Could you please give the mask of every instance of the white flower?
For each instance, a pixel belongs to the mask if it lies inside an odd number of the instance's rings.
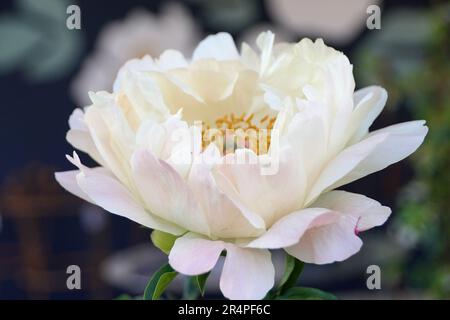
[[[385,223],[392,210],[364,196],[334,189],[384,168],[407,157],[420,146],[428,130],[423,121],[402,123],[369,133],[369,127],[382,110],[387,98],[387,92],[379,87],[369,87],[355,92],[351,65],[345,55],[328,47],[319,39],[315,42],[305,39],[298,43],[273,45],[274,34],[267,32],[257,38],[259,53],[244,44],[239,54],[230,35],[222,33],[208,37],[199,44],[190,60],[186,60],[180,52],[167,50],[156,61],[149,57],[130,61],[119,72],[112,93],[103,92],[91,93],[92,105],[72,113],[67,139],[74,147],[89,154],[101,166],[91,169],[82,165],[77,155],[68,158],[79,169],[55,174],[59,183],[70,192],[111,212],[128,218],[145,226],[180,236],[169,253],[169,262],[175,270],[188,275],[202,274],[212,269],[223,250],[227,252],[220,283],[223,294],[232,299],[262,299],[274,283],[274,270],[269,249],[283,248],[290,254],[305,262],[321,264],[344,260],[359,251],[362,242],[357,233]],[[255,145],[219,145],[220,140],[207,140],[208,126],[223,134],[225,129],[252,128],[270,129],[270,134]],[[267,157],[278,160],[277,170],[268,175],[261,174]],[[238,161],[242,155],[247,160],[243,164]],[[202,132],[195,121],[202,121]]]
[[[346,44],[355,38],[363,29],[366,25],[366,21],[369,16],[366,9],[371,5],[379,5],[382,0],[343,0],[339,1],[331,0],[317,0],[313,1],[303,0],[267,0],[268,13],[276,22],[294,32],[304,35],[313,35],[323,37],[326,41],[330,41],[341,44]]]
[[[133,9],[123,21],[114,21],[103,28],[99,34],[95,51],[83,63],[82,68],[73,81],[70,91],[78,104],[85,105],[89,103],[88,91],[111,90],[116,75],[121,66],[128,60],[142,57],[146,55],[157,56],[167,49],[174,48],[186,54],[192,51],[200,36],[198,28],[187,10],[180,4],[171,2],[162,8],[160,13],[156,15],[143,9]]]

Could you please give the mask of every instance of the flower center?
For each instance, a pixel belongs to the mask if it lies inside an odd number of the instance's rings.
[[[258,120],[255,120],[255,116],[253,113],[249,114],[244,113],[239,117],[232,113],[215,119],[215,127],[211,127],[207,125],[202,126],[202,145],[204,149],[211,143],[215,143],[224,154],[231,153],[240,148],[247,148],[252,150],[257,154],[263,154],[267,153],[270,146],[271,132],[275,123],[276,117],[270,117],[266,115]]]

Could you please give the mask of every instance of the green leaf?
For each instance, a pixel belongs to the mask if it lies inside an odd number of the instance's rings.
[[[166,264],[156,271],[156,272],[152,277],[148,283],[145,289],[143,297],[144,300],[155,300],[159,299],[159,298],[170,283],[177,275],[178,273],[172,269],[172,267],[168,264]]]
[[[328,293],[318,289],[305,287],[293,287],[288,290],[282,295],[277,298],[279,300],[337,300],[336,296],[330,293]]]
[[[114,299],[116,300],[133,300],[133,297],[128,294],[123,294],[119,295],[119,296]]]
[[[173,246],[175,241],[178,237],[168,233],[163,232],[158,230],[154,230],[151,234],[151,239],[154,245],[158,248],[163,252],[168,255],[170,251]]]
[[[209,272],[207,273],[206,273],[196,276],[196,280],[198,288],[202,296],[204,296],[206,283],[208,278],[210,274],[210,272]]]
[[[183,290],[182,300],[196,300],[199,296],[200,292],[197,285],[197,281],[196,277],[187,277],[185,280]]]
[[[283,276],[278,287],[278,294],[282,294],[288,290],[296,285],[298,278],[303,270],[304,263],[300,261],[294,257],[286,253],[286,257],[285,270]]]

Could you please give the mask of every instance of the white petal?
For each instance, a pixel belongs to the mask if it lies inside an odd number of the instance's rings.
[[[188,66],[188,63],[181,52],[174,50],[165,50],[160,56],[157,62],[159,67],[164,71],[177,68],[184,68]]]
[[[272,51],[275,37],[273,33],[269,31],[265,32],[262,32],[257,38],[256,42],[261,52],[261,56],[260,75],[264,75],[265,74],[270,62],[272,58]]]
[[[225,297],[232,299],[262,299],[273,286],[275,273],[270,254],[268,250],[241,248],[231,243],[226,243],[222,241],[209,240],[193,233],[189,233],[184,236],[177,239],[169,255],[169,263],[175,270],[183,274],[190,275],[198,275],[211,271],[216,264],[222,251],[227,251],[220,281],[220,288]]]
[[[188,184],[196,198],[199,202],[208,220],[211,232],[215,237],[224,238],[241,238],[257,236],[263,232],[265,228],[259,229],[255,228],[245,217],[235,204],[223,193],[219,190],[214,179],[210,169],[206,163],[202,162],[193,164],[190,170]],[[212,147],[208,147],[205,153],[211,148]],[[213,143],[209,146],[215,146]]]
[[[302,207],[304,197],[305,183],[305,177],[302,165],[294,152],[287,148],[279,151],[278,166],[277,170],[274,174],[263,175],[261,170],[262,162],[251,150],[245,149],[239,149],[233,154],[228,154],[225,158],[224,164],[220,165],[215,176],[217,182],[222,191],[238,206],[251,221],[256,222],[255,227],[261,228],[258,219],[254,219],[255,214],[263,219],[266,226],[270,226],[282,216],[288,212],[292,212]]]
[[[352,122],[359,125],[350,141],[350,144],[356,143],[362,139],[368,132],[369,128],[382,111],[387,100],[387,93],[385,89],[377,86],[370,86],[357,91],[354,94],[354,102],[355,108],[352,117]]]
[[[210,35],[200,42],[193,54],[193,61],[201,59],[233,60],[239,60],[239,54],[232,37],[227,33],[222,32],[214,35]]]
[[[251,299],[263,299],[269,290],[273,287],[275,272],[270,253],[268,250],[241,248],[231,244],[226,244],[227,253],[220,281],[220,288],[225,297],[232,299],[246,300]]]
[[[189,189],[186,183],[181,177],[167,162],[158,159],[151,153],[145,150],[137,150],[133,155],[131,161],[134,180],[137,186],[139,192],[148,209],[154,214],[165,219],[192,231],[207,235],[210,234],[208,223],[203,211],[196,200],[194,195]]]
[[[215,265],[221,253],[225,249],[225,244],[221,241],[213,241],[201,238],[193,234],[190,233],[177,239],[169,254],[169,263],[174,270],[186,275],[199,275],[211,271]]]
[[[277,221],[265,234],[249,243],[246,247],[255,248],[259,248],[276,249],[291,246],[299,242],[300,239],[307,230],[321,223],[322,220],[336,219],[338,214],[327,209],[319,208],[310,208],[298,211],[297,211],[290,214]]]
[[[173,234],[179,234],[183,233],[183,229],[172,224],[166,222],[159,218],[154,216],[145,210],[122,184],[114,178],[110,176],[90,170],[85,170],[77,175],[77,181],[80,188],[91,200],[107,211],[127,218],[147,227],[159,230]]]
[[[300,260],[307,263],[324,264],[345,260],[360,250],[362,243],[361,239],[355,233],[355,227],[357,223],[357,218],[350,215],[342,215],[336,222],[327,224],[313,228],[307,231],[296,245],[284,249],[287,251],[287,252]]]
[[[85,114],[85,120],[88,125],[90,132],[92,138],[98,151],[105,163],[107,168],[112,171],[117,178],[123,183],[130,187],[129,174],[130,168],[127,157],[122,156],[122,150],[126,156],[127,155],[131,146],[130,138],[125,133],[126,131],[122,129],[118,122],[112,124],[112,121],[107,121],[102,117],[104,116],[103,112],[116,113],[112,105],[101,105],[103,104],[114,103],[107,98],[103,99],[101,94],[91,95],[91,99],[100,100],[95,102],[100,106],[92,106],[88,108]],[[112,130],[116,130],[114,136],[113,135]],[[118,131],[123,131],[120,135]]]
[[[335,183],[330,189],[334,189],[359,179],[372,173],[382,170],[390,165],[400,161],[407,157],[417,150],[423,142],[429,128],[425,126],[425,121],[412,121],[391,126],[372,132],[366,140],[377,137],[386,135],[382,142],[376,145],[375,149],[353,168],[351,172]]]
[[[93,141],[88,128],[84,120],[84,112],[80,109],[75,109],[71,115],[69,119],[69,123],[70,129],[66,135],[66,140],[75,148],[84,152],[88,154],[97,162],[102,165],[104,165],[104,161],[98,152]]]
[[[309,186],[316,180],[318,175],[326,160],[327,148],[327,129],[322,116],[317,110],[319,106],[309,102],[304,105],[309,107],[294,116],[288,127],[288,131],[286,136],[289,144],[294,149],[299,152],[299,160],[303,165],[305,172],[307,172],[307,182]]]
[[[342,213],[343,214],[348,214],[357,218],[357,224],[355,228],[356,233],[370,229],[376,226],[379,226],[385,223],[391,213],[391,208],[383,206],[378,202],[363,195],[342,191],[332,191],[325,194],[321,195],[317,201],[311,206],[325,208]]]
[[[126,62],[120,69],[118,73],[115,81],[113,85],[113,92],[118,92],[123,89],[123,84],[124,80],[129,72],[136,71],[151,71],[157,69],[157,68],[153,60],[150,56],[145,56],[141,59],[133,59]]]
[[[392,164],[405,158],[415,151],[421,145],[428,130],[423,121],[412,121],[391,126],[374,132],[365,139],[360,142],[345,149],[332,160],[322,172],[309,193],[307,200],[307,205],[313,201],[326,189],[330,190],[351,182],[370,174],[383,169]]]
[[[90,199],[88,195],[80,188],[76,179],[76,177],[79,173],[81,171],[77,170],[70,170],[72,171],[58,172],[55,173],[55,177],[58,183],[66,190],[78,197],[86,201],[93,203],[92,199]]]

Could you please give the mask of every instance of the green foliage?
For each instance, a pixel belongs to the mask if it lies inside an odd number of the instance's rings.
[[[196,283],[199,290],[202,296],[204,296],[206,283],[208,278],[210,274],[210,272],[207,273],[203,274],[202,274],[195,277]]]
[[[175,242],[178,237],[168,233],[163,232],[158,230],[154,230],[151,234],[151,239],[154,245],[158,248],[163,252],[168,255]]]
[[[145,289],[143,297],[144,300],[158,300],[172,280],[176,277],[178,273],[172,269],[169,264],[166,264],[157,270],[148,283]]]
[[[278,293],[283,295],[286,291],[295,286],[302,271],[303,271],[304,263],[300,261],[294,257],[286,253],[285,264],[285,270],[279,285],[278,288]]]
[[[328,293],[318,289],[305,287],[292,287],[283,294],[278,297],[277,296],[277,300],[337,300],[337,297],[330,293]]]

